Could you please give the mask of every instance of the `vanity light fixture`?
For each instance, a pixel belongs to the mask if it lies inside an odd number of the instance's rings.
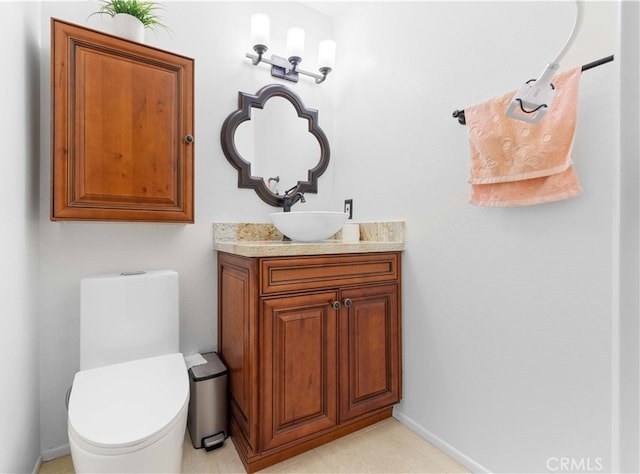
[[[288,80],[297,83],[300,73],[315,79],[316,84],[322,83],[335,66],[335,59],[336,43],[332,40],[324,40],[319,43],[319,74],[302,70],[298,66],[302,60],[304,49],[305,32],[302,28],[296,27],[289,28],[287,32],[286,58],[274,54],[269,58],[265,58],[264,54],[268,49],[270,33],[270,24],[268,15],[259,13],[251,16],[251,39],[255,53],[247,53],[246,57],[252,60],[253,66],[263,62],[272,65],[271,72],[272,76]]]

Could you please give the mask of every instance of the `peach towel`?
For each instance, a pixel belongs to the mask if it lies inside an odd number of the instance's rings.
[[[575,130],[579,82],[581,71],[580,67],[558,74],[552,82],[557,89],[553,104],[541,121],[535,124],[524,122],[507,117],[506,112],[516,91],[464,109],[470,141],[471,165],[469,181],[471,185],[471,204],[481,206],[520,206],[537,204],[565,199],[576,196],[582,191],[574,169],[570,153]]]

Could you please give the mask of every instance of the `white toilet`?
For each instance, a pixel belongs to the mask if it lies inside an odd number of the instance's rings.
[[[99,275],[81,280],[80,370],[75,376],[68,405],[68,435],[75,472],[180,472],[189,398],[189,381],[183,357],[179,352],[178,273],[168,270],[150,272]]]

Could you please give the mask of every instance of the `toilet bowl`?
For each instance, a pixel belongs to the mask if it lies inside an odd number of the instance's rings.
[[[75,472],[116,472],[121,473],[144,472],[180,472],[189,400],[189,378],[179,346],[178,274],[170,270],[98,275],[81,280],[80,337],[80,371],[76,373],[68,400],[68,436]]]
[[[189,383],[182,354],[176,353],[81,371],[75,376],[69,401],[68,434],[74,467],[77,472],[180,472],[183,442],[187,417],[189,396]]]

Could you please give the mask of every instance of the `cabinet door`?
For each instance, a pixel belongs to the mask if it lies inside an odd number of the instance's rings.
[[[52,88],[53,102],[52,187],[51,220],[103,220],[193,222],[193,60],[185,57],[54,19],[52,23]]]
[[[307,436],[337,425],[337,394],[336,390],[337,372],[337,353],[336,324],[338,312],[331,304],[337,297],[336,292],[326,291],[307,295],[263,299],[261,316],[262,368],[261,402],[263,418],[261,449],[266,450],[290,442],[297,441]]]
[[[340,420],[346,420],[398,402],[401,394],[401,368],[399,303],[398,286],[393,284],[346,290],[341,293],[342,308],[339,321],[340,387]]]

